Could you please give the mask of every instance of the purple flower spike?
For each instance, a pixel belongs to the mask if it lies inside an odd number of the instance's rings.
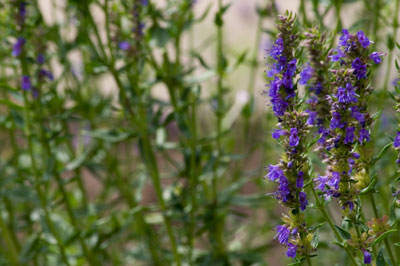
[[[290,231],[286,226],[282,225],[279,225],[275,227],[275,229],[277,232],[277,233],[274,238],[274,239],[278,239],[278,240],[280,244],[287,244],[289,239]]]
[[[363,31],[359,31],[357,34],[358,39],[363,48],[367,48],[369,45],[370,44],[370,40],[366,37]]]
[[[119,47],[120,49],[125,51],[129,50],[131,46],[129,42],[125,41],[123,41],[119,43]]]
[[[364,264],[371,264],[372,258],[371,259],[371,254],[365,249],[363,250],[364,260]]]
[[[288,243],[288,249],[286,253],[287,256],[293,258],[297,257],[296,256],[297,250],[297,246],[291,243]]]
[[[18,38],[16,43],[13,45],[12,54],[15,57],[19,56],[22,52],[23,47],[25,43],[25,39],[23,37],[19,37],[21,38]]]
[[[22,76],[21,81],[21,88],[26,91],[30,90],[32,86],[31,85],[30,77],[25,75],[26,76]]]
[[[297,134],[297,129],[295,128],[291,128],[290,130],[289,145],[293,147],[296,147],[299,143],[299,138]]]

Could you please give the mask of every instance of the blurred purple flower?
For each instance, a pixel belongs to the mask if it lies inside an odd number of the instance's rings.
[[[31,85],[30,77],[25,75],[23,77],[22,75],[21,82],[21,88],[26,91],[30,90],[32,86]]]
[[[19,37],[21,38],[18,38],[16,43],[13,45],[12,54],[12,55],[16,57],[20,55],[22,51],[23,47],[25,43],[25,39],[23,37]]]

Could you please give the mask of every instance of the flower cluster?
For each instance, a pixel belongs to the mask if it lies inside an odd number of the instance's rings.
[[[32,78],[30,74],[27,66],[28,62],[32,62],[35,60],[24,60],[31,56],[26,49],[27,41],[25,37],[18,37],[12,47],[11,55],[15,57],[20,59],[21,64],[25,64],[23,68],[23,74],[20,83],[21,89],[25,91],[31,91],[34,97],[38,97],[38,89],[32,85]],[[37,63],[36,74],[37,80],[39,84],[43,83],[45,79],[52,80],[54,79],[53,74],[49,70],[44,67],[46,61],[44,53],[46,49],[45,45],[41,42],[37,42],[36,47],[36,65]],[[16,1],[15,3],[17,12],[16,12],[15,16],[17,23],[17,32],[22,36],[24,35],[24,30],[27,26],[26,22],[27,16],[27,9],[29,6],[26,1]]]
[[[309,107],[306,111],[309,115],[308,124],[317,127],[320,136],[318,143],[320,147],[324,145],[328,133],[328,129],[329,122],[327,118],[330,117],[330,110],[327,97],[329,90],[329,70],[328,72],[329,65],[326,59],[326,54],[327,50],[325,37],[318,29],[314,28],[305,33],[306,38],[305,45],[307,48],[309,56],[309,62],[306,68],[300,73],[301,77],[299,84],[307,86],[310,96],[307,102]]]
[[[355,35],[350,34],[348,30],[344,29],[340,38],[339,45],[330,56],[331,60],[336,63],[332,71],[333,75],[332,88],[328,97],[328,106],[330,106],[330,120],[329,127],[327,131],[327,139],[324,146],[329,156],[328,164],[329,168],[325,176],[320,176],[314,180],[317,184],[316,188],[324,193],[326,197],[333,197],[338,198],[343,209],[352,212],[355,200],[358,194],[359,186],[353,185],[358,181],[353,177],[364,169],[363,161],[368,158],[360,161],[361,156],[367,156],[363,151],[363,146],[370,141],[369,127],[372,122],[372,119],[367,111],[367,100],[373,89],[368,86],[367,72],[368,66],[372,63],[380,62],[380,57],[382,54],[376,52],[370,53],[368,49],[370,41],[361,30]]]
[[[132,45],[129,41],[121,41],[118,45],[121,50],[126,51],[133,52],[131,53],[136,54],[139,52],[138,45],[140,44],[144,34],[143,30],[145,26],[145,25],[142,20],[141,15],[142,8],[148,5],[149,4],[147,0],[135,0],[133,3],[132,13],[133,19],[133,25],[132,30],[134,37],[134,42],[136,42]]]
[[[294,19],[290,14],[287,16],[280,16],[278,26],[279,31],[277,38],[272,47],[268,52],[270,57],[273,61],[266,75],[271,79],[267,87],[269,88],[264,92],[269,95],[273,108],[274,113],[278,120],[278,128],[272,133],[272,137],[280,141],[285,151],[279,164],[275,165],[269,165],[267,168],[268,172],[265,177],[278,184],[277,190],[270,194],[280,201],[286,207],[291,208],[290,215],[283,218],[285,224],[276,227],[277,233],[275,239],[288,248],[287,256],[294,257],[298,254],[308,256],[313,250],[310,243],[311,239],[308,235],[312,235],[305,226],[304,215],[300,212],[305,210],[308,204],[307,194],[304,191],[304,185],[308,178],[307,172],[306,141],[309,128],[307,123],[308,116],[306,112],[298,111],[300,102],[297,92],[297,84],[295,81],[296,74],[300,71],[297,68],[297,61],[294,55],[296,46],[298,42],[298,35],[295,31],[294,26]],[[305,83],[309,73],[304,72],[298,82]]]
[[[54,78],[52,73],[44,67],[45,60],[44,52],[46,48],[43,43],[38,42],[36,46],[36,58],[37,68],[36,75],[38,83],[43,83],[44,79],[53,80]],[[22,36],[24,35],[24,30],[27,26],[26,23],[28,2],[21,0],[23,1],[16,1],[15,3],[17,11],[15,15],[17,28],[17,32]],[[12,47],[11,56],[21,59],[21,64],[27,64],[28,60],[23,59],[28,57],[29,55],[26,50],[27,40],[25,37],[18,37]],[[22,67],[24,70],[20,82],[21,89],[25,91],[31,91],[34,97],[38,97],[38,90],[32,84],[32,79],[27,67]]]

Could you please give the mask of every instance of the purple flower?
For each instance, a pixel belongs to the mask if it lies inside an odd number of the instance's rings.
[[[140,1],[143,6],[147,6],[148,4],[148,0],[142,0]],[[193,3],[197,1],[192,1],[192,3]]]
[[[381,55],[383,55],[382,53],[375,52],[371,53],[370,58],[370,59],[374,61],[375,64],[380,64],[381,62]]]
[[[293,258],[297,257],[296,256],[297,250],[297,246],[291,243],[288,243],[288,249],[286,253],[287,256]]]
[[[356,153],[353,153],[351,154],[353,158],[358,159],[360,158],[360,154]]]
[[[274,129],[276,130],[272,133],[272,137],[275,139],[279,139],[281,137],[279,136],[285,135],[285,131],[280,129]]]
[[[293,147],[296,147],[299,143],[299,138],[297,134],[298,133],[296,128],[291,128],[290,130],[289,145]]]
[[[22,51],[23,47],[25,43],[25,39],[23,37],[19,37],[21,38],[18,38],[16,43],[13,45],[12,54],[12,55],[16,57],[20,55]]]
[[[319,175],[318,177],[313,180],[316,182],[317,186],[314,188],[319,190],[321,191],[325,191],[325,187],[328,181],[329,181],[329,177],[327,176],[321,176]]]
[[[344,58],[345,56],[345,54],[339,49],[334,49],[333,51],[337,53],[329,56],[331,59],[331,61],[335,62],[340,60],[340,58]]]
[[[360,129],[359,133],[359,137],[358,139],[361,144],[365,139],[368,142],[370,140],[370,136],[369,131],[365,128],[361,128],[363,129]]]
[[[283,40],[282,38],[278,38],[275,42],[271,49],[269,51],[269,55],[276,60],[279,60],[279,57],[282,53],[284,49],[284,45]]]
[[[119,47],[120,49],[125,51],[129,50],[131,46],[130,47],[130,43],[126,41],[123,41],[119,43]]]
[[[272,79],[269,84],[270,89],[269,90],[269,97],[273,98],[280,97],[279,94],[279,89],[282,84],[282,81],[277,77],[275,77],[273,81]]]
[[[40,64],[44,64],[45,62],[45,58],[43,54],[38,54],[37,59],[37,63]]]
[[[54,78],[53,74],[49,71],[44,69],[40,69],[39,72],[39,76],[42,77],[46,77],[50,80],[54,80]]]
[[[370,42],[369,40],[365,35],[363,31],[359,31],[357,34],[358,39],[363,48],[367,48],[369,46]]]
[[[312,67],[311,68],[309,64],[306,65],[308,66],[304,67],[304,68],[300,74],[300,78],[299,83],[301,85],[306,85],[309,80],[312,76],[314,71]]]
[[[26,15],[26,4],[27,6],[26,1],[25,3],[24,1],[20,3],[19,8],[19,14],[23,21],[25,19]]]
[[[339,46],[343,46],[343,47],[347,46],[347,42],[350,38],[351,35],[349,33],[347,29],[342,29],[342,35],[339,39]]]
[[[355,58],[352,63],[352,67],[354,70],[354,74],[357,78],[358,79],[365,78],[367,70],[366,69],[366,65],[362,64],[362,60],[361,62],[360,58]]]
[[[341,123],[341,117],[339,112],[333,112],[332,117],[330,124],[330,128],[332,129],[341,128],[343,127],[343,123]]]
[[[31,88],[31,84],[30,77],[25,75],[23,77],[22,75],[21,82],[21,88],[26,91],[30,90]]]
[[[276,116],[280,116],[284,115],[284,111],[285,113],[287,106],[288,108],[288,103],[284,101],[284,100],[279,97],[276,97],[271,99],[271,103],[273,104],[273,110]]]
[[[331,178],[326,182],[327,185],[331,187],[334,187],[337,191],[339,188],[340,178],[340,174],[337,172],[333,171],[332,174]]]
[[[357,106],[352,106],[350,110],[351,110],[351,116],[355,118],[360,124],[363,124],[365,121],[365,114],[360,113],[358,110]]]
[[[353,102],[357,102],[357,96],[351,83],[347,83],[346,86],[346,88],[340,87],[338,89],[336,96],[338,99],[339,103],[343,103],[345,104]]]
[[[287,73],[289,77],[293,77],[296,71],[296,65],[297,61],[296,59],[292,59],[287,65]]]
[[[317,114],[317,112],[309,110],[308,108],[306,111],[307,112],[309,116],[307,120],[307,124],[310,125],[314,125],[316,120]]]
[[[364,264],[371,264],[372,258],[371,259],[371,254],[365,249],[363,250],[364,260]]]
[[[268,174],[264,177],[267,177],[269,180],[274,181],[283,177],[285,177],[282,169],[280,169],[278,165],[271,165],[271,164],[269,165]]]
[[[305,210],[307,205],[308,205],[307,196],[305,192],[299,192],[299,200],[300,204],[300,208],[303,212]]]
[[[348,158],[348,161],[350,165],[354,165],[355,164],[355,160],[352,158]]]
[[[279,225],[275,227],[275,229],[277,232],[277,233],[273,239],[278,239],[279,243],[282,244],[287,244],[289,239],[290,231],[286,226],[282,225]]]
[[[304,184],[304,175],[303,171],[300,171],[298,174],[297,178],[296,183],[297,188],[303,188]]]
[[[355,127],[347,127],[346,129],[346,133],[344,141],[345,144],[353,143],[354,141],[355,136],[354,135]]]
[[[395,139],[394,140],[393,146],[396,148],[400,147],[400,131],[397,131],[397,134]]]
[[[276,194],[276,198],[283,201],[283,202],[287,202],[289,197],[290,193],[289,183],[287,179],[283,174],[279,179],[279,185],[277,190],[275,194]]]

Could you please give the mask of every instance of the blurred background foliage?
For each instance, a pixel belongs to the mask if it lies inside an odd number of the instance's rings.
[[[372,109],[381,113],[373,132],[376,151],[380,150],[394,138],[397,125],[393,109],[394,102],[386,93],[393,90],[393,81],[398,74],[398,34],[399,0],[303,0],[299,1],[249,0],[141,0],[46,0],[26,1],[26,18],[22,27],[18,0],[2,0],[0,4],[0,142],[1,148],[0,171],[0,265],[286,265],[290,261],[283,256],[285,250],[272,240],[283,209],[274,200],[265,195],[273,190],[273,185],[263,180],[266,164],[279,161],[279,148],[270,135],[275,123],[266,98],[261,94],[264,89],[265,49],[270,47],[275,35],[274,21],[278,15],[290,10],[296,13],[301,31],[316,26],[326,33],[333,46],[341,29],[346,28],[352,31],[364,30],[378,50],[387,54],[381,67],[375,70],[373,85],[376,90],[371,101]],[[375,167],[380,211],[388,215],[391,198],[390,185],[397,176],[394,151],[389,150]],[[332,234],[325,224],[321,224],[319,248],[313,265],[346,265],[345,256],[332,242]],[[323,223],[322,215],[311,205],[306,212],[309,225]],[[18,57],[12,56],[13,45],[19,37],[25,38],[23,54]],[[21,90],[20,80],[25,74],[31,77],[32,87],[30,91]],[[331,211],[338,223],[341,219],[338,207],[331,203]],[[40,73],[41,67],[48,69],[55,78],[45,77]],[[35,61],[39,53],[46,58],[43,67]],[[310,155],[317,166],[321,164],[315,155]],[[400,236],[392,235],[398,243]]]

